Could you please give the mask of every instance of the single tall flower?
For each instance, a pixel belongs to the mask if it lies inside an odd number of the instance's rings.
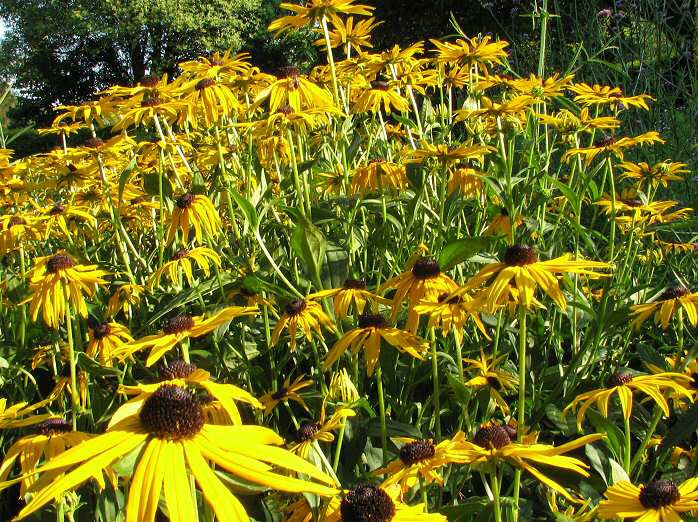
[[[180,228],[182,232],[182,242],[189,242],[189,234],[192,227],[195,233],[195,237],[198,243],[202,244],[204,237],[212,238],[221,230],[221,221],[217,211],[208,197],[204,195],[189,193],[185,193],[177,199],[175,209],[170,218],[170,225],[167,236],[167,244],[170,244],[175,238],[177,232]]]
[[[197,519],[196,500],[191,490],[190,475],[194,478],[200,489],[203,497],[220,520],[249,520],[244,507],[212,470],[212,464],[246,481],[284,491],[313,493],[326,496],[333,495],[336,490],[320,483],[302,480],[279,474],[274,469],[279,467],[302,474],[326,484],[333,484],[332,479],[308,462],[279,447],[284,440],[268,428],[251,425],[215,426],[206,423],[199,399],[192,393],[178,386],[164,384],[144,401],[140,411],[111,427],[107,432],[66,451],[38,469],[40,477],[30,489],[32,498],[17,518],[25,518],[65,492],[75,489],[88,478],[97,476],[132,452],[138,456],[133,469],[126,508],[126,521],[151,522],[155,519],[160,498],[163,493],[170,517],[174,521],[186,522]],[[60,469],[66,474],[57,480],[49,473]]]
[[[303,422],[298,429],[296,435],[296,443],[291,447],[290,451],[301,456],[307,460],[310,454],[310,450],[315,441],[319,441],[330,442],[334,441],[334,436],[331,432],[340,428],[348,417],[352,417],[356,415],[355,411],[350,408],[341,407],[337,409],[331,417],[326,420],[325,415],[325,404],[323,403],[319,422],[307,421]]]
[[[203,247],[197,247],[192,249],[186,248],[178,251],[172,256],[171,260],[163,264],[150,278],[148,282],[148,288],[151,290],[159,285],[163,275],[167,274],[172,284],[177,286],[181,286],[181,273],[183,272],[188,284],[192,286],[193,278],[192,262],[196,262],[203,272],[206,277],[210,277],[210,271],[211,265],[221,267],[221,259],[218,253],[209,248]]]
[[[279,7],[293,12],[293,15],[284,16],[272,21],[268,28],[269,31],[278,34],[291,30],[313,25],[323,19],[328,19],[339,14],[346,14],[370,16],[374,8],[368,5],[354,4],[355,0],[310,0],[303,6],[285,2],[281,3]]]
[[[103,278],[108,272],[96,269],[96,265],[79,265],[68,253],[59,253],[54,255],[37,258],[34,267],[28,274],[32,296],[30,308],[32,320],[36,321],[41,310],[44,323],[53,328],[57,328],[68,312],[68,303],[72,304],[71,309],[83,317],[87,317],[87,308],[84,295],[93,296],[98,286],[107,283]]]
[[[322,326],[331,331],[335,329],[333,321],[323,310],[320,304],[312,300],[299,298],[288,303],[285,307],[285,312],[277,323],[272,334],[272,346],[277,344],[284,329],[288,328],[290,337],[290,348],[292,352],[296,349],[298,328],[304,333],[308,341],[312,341],[314,331],[318,336],[322,335]]]
[[[634,318],[630,326],[638,330],[646,320],[654,313],[654,319],[656,324],[661,323],[662,328],[666,330],[672,317],[676,315],[680,310],[684,310],[690,323],[694,325],[698,325],[698,292],[692,292],[683,285],[676,285],[667,288],[657,299],[647,303],[631,305],[631,314]]]
[[[267,393],[260,398],[260,401],[263,405],[265,409],[265,414],[271,413],[276,406],[281,402],[285,403],[289,400],[293,400],[301,405],[308,412],[307,405],[302,397],[298,392],[303,389],[313,385],[313,380],[304,380],[304,375],[299,375],[291,384],[290,377],[286,378],[283,384],[278,390]]]
[[[367,303],[374,307],[377,303],[388,304],[391,302],[368,291],[365,279],[346,279],[342,287],[338,288],[320,291],[309,295],[307,299],[319,299],[329,297],[333,297],[334,310],[338,317],[345,319],[347,318],[351,307],[359,314],[363,313]]]
[[[477,374],[463,384],[467,387],[471,387],[475,389],[487,389],[492,398],[501,409],[504,414],[509,414],[509,408],[506,402],[502,396],[502,393],[515,390],[518,386],[517,377],[498,369],[499,364],[508,356],[506,354],[496,357],[487,357],[481,348],[479,359],[474,359],[464,358],[463,361],[469,364],[466,370]]]
[[[382,314],[370,314],[364,313],[359,317],[358,326],[345,334],[330,350],[324,362],[324,367],[330,367],[349,348],[355,355],[363,348],[367,366],[367,375],[372,375],[379,360],[381,341],[384,340],[399,351],[408,353],[414,357],[423,360],[421,353],[427,350],[429,346],[427,342],[411,333],[391,326]]]
[[[502,298],[506,296],[512,297],[512,293],[510,283],[515,283],[516,297],[521,306],[530,309],[535,303],[534,293],[538,286],[563,310],[566,306],[566,299],[560,288],[556,275],[567,273],[581,274],[591,278],[608,277],[608,274],[598,273],[597,269],[609,269],[613,267],[610,263],[582,260],[572,260],[570,253],[548,261],[539,261],[537,252],[531,247],[518,244],[507,248],[503,256],[503,262],[490,264],[482,269],[465,284],[464,290],[477,288],[485,284],[490,285],[482,291],[482,297],[490,310],[494,310]]]
[[[106,366],[111,366],[114,358],[114,352],[116,352],[129,342],[133,342],[134,340],[129,331],[125,326],[115,322],[111,322],[99,323],[88,319],[89,337],[89,343],[85,353],[90,357],[98,358],[101,363]]]

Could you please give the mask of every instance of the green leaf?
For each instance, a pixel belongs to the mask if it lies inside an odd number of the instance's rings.
[[[694,403],[692,407],[683,415],[679,418],[666,435],[660,447],[660,453],[662,454],[669,451],[682,442],[690,441],[695,432],[698,428],[698,403]]]
[[[291,246],[298,257],[302,260],[304,269],[306,273],[318,287],[321,287],[320,274],[324,263],[327,246],[327,242],[320,229],[313,224],[306,218],[302,218],[295,228],[291,238]]]
[[[108,367],[102,366],[96,361],[85,354],[83,351],[77,354],[77,365],[82,369],[86,371],[91,375],[96,376],[119,376],[121,373],[118,368]]]
[[[449,243],[444,247],[439,257],[438,261],[442,271],[448,270],[452,268],[476,254],[482,251],[487,250],[492,243],[493,239],[489,237],[472,237],[454,240]]]
[[[388,437],[407,437],[419,439],[423,438],[420,430],[412,425],[401,422],[388,419],[386,423]],[[368,434],[372,437],[380,437],[381,433],[380,417],[374,417],[368,421]]]
[[[449,522],[465,522],[471,520],[471,516],[480,513],[490,502],[487,497],[471,497],[459,502],[457,506],[451,506],[445,507],[440,510],[440,513],[446,517]]]
[[[137,160],[138,156],[134,155],[133,159],[129,163],[119,176],[118,189],[118,201],[122,201],[125,187],[129,180],[133,171],[137,164]]]
[[[252,203],[245,198],[232,187],[228,187],[228,191],[234,200],[238,205],[245,216],[252,229],[257,230],[259,223],[258,213]]]

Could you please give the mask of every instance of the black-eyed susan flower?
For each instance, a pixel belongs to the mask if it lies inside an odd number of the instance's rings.
[[[636,180],[638,188],[642,190],[650,187],[655,188],[661,186],[666,188],[671,181],[683,181],[685,177],[681,174],[686,174],[690,172],[687,168],[687,163],[672,162],[668,160],[663,161],[652,165],[646,162],[632,163],[634,162],[623,162],[617,166],[624,170],[620,175],[620,179],[627,179]]]
[[[331,400],[347,404],[351,404],[358,400],[360,396],[359,393],[345,368],[341,368],[341,369],[333,373],[330,382],[328,397]]]
[[[569,149],[563,154],[562,161],[568,162],[578,156],[583,157],[587,164],[591,163],[599,154],[608,154],[623,159],[625,151],[633,147],[638,146],[651,145],[657,143],[665,143],[665,140],[656,131],[650,131],[634,137],[625,137],[617,139],[612,136],[604,136],[589,147],[582,147]]]
[[[452,331],[459,341],[462,341],[463,330],[468,319],[472,319],[474,323],[483,335],[488,339],[490,338],[484,325],[480,317],[480,314],[475,305],[477,304],[469,294],[462,294],[456,295],[449,293],[443,293],[438,296],[437,301],[422,300],[414,307],[414,311],[419,315],[424,315],[428,316],[428,328],[439,327],[443,330],[444,335],[448,335]]]
[[[170,218],[170,224],[167,236],[167,243],[169,244],[174,240],[178,230],[182,231],[182,241],[186,243],[189,239],[190,230],[193,228],[196,241],[202,245],[204,237],[213,238],[221,231],[221,221],[218,213],[210,199],[205,195],[189,193],[185,193],[177,199],[175,209]]]
[[[420,301],[437,301],[439,296],[443,294],[450,294],[458,289],[458,285],[447,275],[441,272],[441,268],[438,262],[428,257],[422,256],[413,265],[401,274],[386,281],[379,290],[381,293],[390,288],[395,288],[395,293],[392,302],[392,321],[396,318],[401,308],[402,303],[407,299],[409,308],[406,329],[412,332],[416,332],[419,320],[419,315],[414,308]]]
[[[328,420],[325,416],[325,404],[323,403],[319,422],[309,421],[305,421],[300,424],[296,434],[296,441],[289,450],[307,460],[310,455],[310,451],[314,442],[319,441],[328,442],[332,442],[335,438],[332,432],[341,428],[347,418],[355,416],[356,412],[350,408],[342,407],[338,408]]]
[[[105,322],[92,321],[88,318],[89,342],[86,351],[88,356],[99,360],[104,366],[112,366],[114,358],[114,352],[118,352],[126,344],[134,341],[127,327],[113,321]]]
[[[473,289],[488,283],[489,287],[483,290],[482,297],[489,309],[493,310],[503,297],[512,295],[510,283],[515,283],[519,305],[530,309],[534,304],[534,293],[538,286],[563,310],[566,306],[566,299],[560,288],[556,274],[575,273],[584,275],[590,278],[606,277],[609,275],[595,271],[601,269],[609,269],[613,267],[609,263],[586,260],[573,260],[571,255],[567,254],[548,261],[539,261],[537,250],[524,245],[519,244],[506,248],[502,262],[490,264],[482,269],[465,284],[464,289]]]
[[[331,26],[329,33],[330,46],[333,48],[341,47],[348,51],[352,49],[359,52],[362,48],[372,48],[371,39],[371,34],[375,28],[384,22],[376,22],[374,17],[360,20],[355,23],[355,18],[351,16],[345,19],[335,15],[330,18]],[[322,38],[315,41],[315,45],[322,46],[326,45],[325,39]]]
[[[665,331],[668,327],[672,317],[676,316],[679,311],[685,311],[688,321],[695,326],[698,324],[698,292],[692,292],[683,285],[675,285],[667,288],[654,300],[647,303],[631,305],[631,314],[634,318],[632,322],[632,328],[639,329],[646,320],[652,315],[654,315],[655,324],[660,324]]]
[[[422,352],[426,351],[429,346],[427,342],[410,332],[401,330],[390,325],[382,314],[363,313],[359,318],[357,327],[349,331],[339,340],[333,346],[328,353],[324,363],[324,367],[330,367],[349,348],[355,356],[363,348],[367,366],[367,372],[369,376],[373,375],[375,368],[379,361],[381,343],[382,339],[401,352],[405,352],[418,359],[423,360]]]
[[[294,14],[281,17],[271,22],[268,28],[269,31],[279,34],[287,31],[315,24],[323,19],[328,19],[339,14],[345,14],[370,16],[374,8],[368,5],[354,4],[355,0],[310,0],[303,6],[285,2],[281,3],[279,7],[293,12]]]
[[[482,163],[484,156],[494,150],[492,147],[478,144],[463,143],[459,145],[453,146],[446,144],[433,144],[426,141],[422,141],[420,147],[411,152],[405,163],[422,163],[429,159],[433,159],[439,164],[445,166],[451,166],[462,161],[467,161],[476,160]]]
[[[171,283],[177,287],[180,287],[182,282],[181,276],[183,272],[188,284],[192,285],[194,279],[192,265],[194,261],[202,271],[206,278],[210,276],[211,265],[221,267],[221,260],[220,255],[210,248],[204,247],[197,247],[192,249],[186,248],[178,251],[151,276],[148,282],[148,288],[151,290],[159,285],[163,275],[167,274]]]
[[[476,198],[482,195],[484,191],[484,184],[483,179],[486,174],[472,167],[462,167],[449,170],[448,193],[452,194],[459,190],[464,198]]]
[[[588,477],[587,465],[574,457],[570,457],[564,454],[585,446],[602,438],[601,434],[588,435],[558,446],[535,443],[529,444],[512,442],[516,439],[515,429],[508,426],[504,426],[493,423],[489,423],[482,426],[476,433],[472,442],[465,441],[460,444],[466,462],[474,467],[488,470],[500,463],[506,463],[530,473],[537,479],[569,500],[574,500],[568,491],[560,484],[536,468],[539,464],[564,470]]]
[[[23,437],[16,441],[7,451],[0,467],[0,481],[5,481],[14,468],[18,458],[23,477],[21,481],[20,496],[24,496],[27,490],[36,480],[33,473],[40,463],[47,462],[62,453],[67,449],[75,446],[93,437],[93,435],[72,430],[72,423],[59,418],[45,420],[33,427],[34,434]],[[59,469],[51,472],[51,476],[56,477],[62,473]]]
[[[288,66],[280,70],[278,79],[258,93],[250,110],[254,110],[269,99],[269,110],[271,114],[275,113],[282,107],[287,105],[297,112],[314,109],[332,108],[334,104],[331,93],[313,82],[301,74],[299,69],[294,66]]]
[[[19,247],[21,242],[33,240],[41,239],[44,234],[44,228],[39,220],[28,215],[13,214],[0,217],[0,254],[5,254]]]
[[[271,345],[275,346],[278,342],[284,329],[288,329],[290,338],[289,345],[292,352],[296,349],[298,332],[299,328],[309,342],[313,340],[313,333],[321,337],[323,327],[331,331],[336,329],[332,320],[323,310],[321,305],[315,301],[308,299],[299,298],[287,303],[284,309],[284,313],[277,323],[272,333]]]
[[[128,357],[139,351],[150,348],[150,353],[146,361],[146,366],[150,366],[159,360],[164,355],[185,339],[202,337],[235,318],[255,314],[259,311],[256,307],[239,307],[231,306],[221,310],[207,318],[203,316],[179,315],[169,318],[165,323],[161,331],[157,333],[140,339],[126,345],[114,354],[122,359]]]
[[[686,375],[680,373],[666,372],[649,375],[634,375],[628,372],[618,371],[611,376],[606,387],[579,394],[563,411],[563,415],[570,411],[574,411],[581,403],[577,416],[577,424],[580,429],[588,409],[595,403],[600,410],[604,417],[608,417],[608,410],[609,400],[614,394],[618,394],[624,418],[629,421],[631,417],[633,405],[633,392],[638,391],[646,395],[660,407],[666,416],[670,416],[670,410],[668,402],[664,395],[669,392],[681,397],[691,400],[691,393],[687,388],[691,379]]]
[[[21,402],[8,407],[6,398],[0,398],[0,430],[21,428],[41,423],[56,416],[49,414],[45,414],[35,415],[36,410],[44,407],[50,403],[51,399],[44,400],[34,404],[30,404],[26,402]]]
[[[226,422],[209,422],[213,424],[243,424],[236,402],[241,402],[256,408],[261,408],[262,404],[246,390],[232,384],[219,383],[211,379],[210,373],[192,364],[177,359],[161,369],[159,382],[152,384],[139,384],[131,386],[121,385],[118,391],[128,396],[134,396],[114,413],[110,422],[110,426],[117,424],[126,418],[138,412],[147,398],[151,396],[163,384],[178,386],[196,393],[203,390],[204,395],[197,394],[205,413],[211,402],[209,398],[219,402],[226,415]]]
[[[408,181],[405,166],[391,161],[373,159],[366,165],[360,166],[353,171],[350,191],[355,194],[359,193],[365,195],[375,191],[391,191],[403,189],[408,186]]]
[[[209,77],[201,79],[194,79],[183,84],[178,92],[182,97],[182,101],[188,104],[190,114],[189,121],[196,127],[201,119],[206,126],[211,126],[219,122],[222,116],[228,117],[236,114],[243,106],[229,86],[223,82]],[[198,118],[200,114],[204,118]]]
[[[66,451],[38,469],[40,477],[30,489],[33,497],[17,518],[25,518],[58,496],[77,487],[90,477],[96,476],[140,447],[130,480],[130,492],[126,505],[127,519],[152,522],[155,518],[160,498],[163,493],[171,521],[188,522],[197,518],[196,501],[191,489],[190,474],[195,480],[204,498],[220,520],[249,520],[244,507],[212,470],[211,464],[246,481],[284,491],[313,493],[330,497],[336,491],[323,484],[332,484],[333,480],[308,462],[278,446],[285,441],[275,433],[265,427],[250,425],[217,426],[206,423],[199,399],[191,392],[178,386],[164,384],[144,401],[140,410],[110,428],[107,432]],[[320,482],[312,482],[279,474],[271,465],[309,476]],[[65,474],[56,480],[48,479],[47,473],[61,469]]]
[[[289,376],[286,378],[282,386],[277,390],[266,394],[260,397],[260,401],[263,405],[265,409],[265,414],[269,414],[281,402],[286,402],[289,400],[293,400],[301,405],[308,412],[307,405],[302,397],[298,392],[303,389],[313,385],[313,380],[304,380],[304,375],[299,375],[292,383]]]
[[[612,108],[627,107],[637,107],[646,110],[650,110],[647,101],[654,99],[650,96],[645,94],[634,96],[626,96],[619,87],[602,86],[597,84],[591,85],[583,83],[569,85],[568,89],[576,94],[574,101],[586,106],[611,106]]]
[[[692,478],[679,485],[669,480],[655,480],[643,485],[637,486],[627,481],[621,481],[614,484],[605,492],[605,499],[600,502],[598,513],[600,517],[611,519],[619,518],[640,520],[644,522],[679,522],[683,519],[681,514],[698,511],[698,478]]]
[[[363,113],[370,112],[374,114],[378,113],[383,109],[387,115],[393,111],[402,112],[408,112],[410,108],[409,104],[406,98],[399,93],[394,83],[382,80],[372,80],[360,90],[357,98],[354,103],[354,111],[357,113]]]
[[[97,219],[85,208],[81,208],[74,205],[66,205],[58,203],[44,210],[43,210],[41,219],[43,223],[45,239],[48,239],[54,232],[57,229],[67,237],[71,237],[71,228],[76,228],[69,226],[77,221],[83,221],[92,226],[96,225]]]
[[[451,439],[446,439],[437,444],[432,439],[415,439],[403,437],[396,440],[404,444],[400,447],[399,458],[372,473],[376,475],[386,475],[383,486],[388,487],[399,483],[404,493],[419,483],[420,477],[427,484],[436,483],[443,486],[444,481],[438,470],[447,464],[464,462],[464,456],[461,451],[461,443],[466,440],[464,432],[459,432]]]
[[[507,55],[506,50],[509,44],[504,41],[492,42],[492,37],[488,35],[483,37],[476,37],[464,39],[458,39],[454,42],[442,42],[434,39],[430,40],[436,48],[437,61],[451,64],[472,65],[476,64],[482,67],[484,71],[488,71],[488,66],[500,64]]]
[[[28,274],[32,296],[30,311],[32,320],[36,321],[40,312],[45,323],[52,328],[57,328],[68,312],[69,304],[73,311],[83,317],[87,317],[87,307],[84,294],[93,297],[98,287],[107,283],[103,278],[108,272],[97,269],[96,265],[78,265],[72,256],[66,253],[58,253],[51,256],[38,257],[35,261],[35,265]]]
[[[505,207],[500,207],[499,212],[490,222],[483,231],[483,235],[503,235],[507,237],[512,237],[512,228],[517,229],[524,223],[524,219],[521,214],[517,214],[513,221],[508,211]]]
[[[123,311],[127,318],[132,317],[132,308],[138,306],[145,290],[145,286],[134,284],[125,284],[118,287],[111,296],[107,304],[107,316],[114,317],[119,311]]]
[[[464,371],[475,374],[475,376],[466,381],[463,385],[477,389],[487,389],[492,398],[501,409],[504,414],[508,414],[510,409],[501,394],[518,389],[518,378],[498,368],[501,362],[506,358],[506,354],[496,357],[487,357],[481,348],[479,359],[464,358],[463,361],[468,364]]]
[[[368,290],[365,279],[346,279],[341,288],[330,289],[314,293],[308,296],[308,299],[320,299],[329,297],[333,298],[334,310],[337,316],[341,318],[347,318],[351,308],[359,315],[363,313],[368,303],[369,309],[373,309],[378,303],[385,304],[389,304],[389,301],[376,295]]]

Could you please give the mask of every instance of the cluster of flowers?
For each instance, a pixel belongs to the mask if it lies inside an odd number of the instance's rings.
[[[24,380],[23,402],[0,402],[0,429],[31,429],[34,433],[12,439],[0,468],[0,490],[19,485],[22,519],[51,504],[61,517],[80,508],[74,494],[86,481],[125,492],[126,521],[153,521],[162,512],[172,520],[248,520],[248,507],[233,490],[296,493],[277,502],[285,521],[443,521],[462,498],[444,499],[441,491],[449,482],[461,495],[480,496],[496,520],[525,518],[522,482],[533,479],[546,487],[549,511],[570,520],[633,518],[657,522],[681,520],[681,512],[698,516],[698,455],[695,448],[673,448],[670,478],[647,466],[647,455],[664,447],[657,430],[660,422],[688,409],[698,399],[698,366],[684,327],[698,325],[698,297],[681,278],[648,298],[655,286],[638,284],[665,260],[672,271],[693,255],[694,243],[675,240],[692,210],[658,195],[688,172],[684,163],[627,161],[631,149],[664,142],[656,131],[632,137],[617,135],[627,110],[649,110],[647,95],[628,96],[618,88],[576,83],[571,75],[517,77],[507,64],[506,42],[476,37],[371,51],[372,8],[349,0],[311,0],[307,5],[281,4],[293,13],[270,24],[277,34],[308,25],[318,31],[329,61],[306,75],[290,65],[275,75],[260,72],[245,55],[218,54],[182,63],[178,78],[148,76],[132,87],[114,86],[80,106],[62,106],[53,126],[40,132],[57,135],[61,146],[50,152],[14,160],[10,149],[0,149],[0,333],[13,369],[35,382],[36,392]],[[580,432],[590,419],[596,433],[541,442],[540,394],[567,405],[557,422],[574,410]],[[365,441],[356,460],[342,464],[343,440],[364,414],[380,419],[380,449]],[[624,366],[637,357],[629,343],[651,316],[663,331],[653,337],[655,359],[642,373]],[[569,481],[604,471],[568,454],[581,448],[601,455],[614,472],[594,498]],[[568,344],[540,366],[528,342],[537,335]],[[433,395],[418,400],[413,380],[427,359]],[[409,416],[397,419],[432,437],[395,436],[391,412]],[[583,383],[601,370],[606,385],[593,390]],[[442,404],[449,386],[459,396],[455,409]],[[52,386],[44,393],[37,370],[49,373]],[[332,278],[332,259],[345,268],[339,280]],[[280,434],[291,424],[296,439],[288,444]],[[553,391],[544,387],[544,375],[561,382]],[[90,136],[79,145],[69,146],[73,136]],[[622,327],[612,314],[633,318]],[[485,398],[480,413],[471,398]],[[378,415],[367,400],[377,396]],[[609,406],[617,395],[620,413]]]

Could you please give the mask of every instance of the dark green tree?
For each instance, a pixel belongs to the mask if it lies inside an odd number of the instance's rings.
[[[79,103],[101,89],[113,84],[129,84],[149,73],[176,73],[176,63],[216,50],[232,49],[236,51],[256,46],[279,2],[262,0],[3,0],[0,4],[0,14],[8,29],[0,45],[0,77],[13,82],[18,98],[18,106],[13,115],[16,120],[45,124],[52,115],[51,106],[57,103]]]

